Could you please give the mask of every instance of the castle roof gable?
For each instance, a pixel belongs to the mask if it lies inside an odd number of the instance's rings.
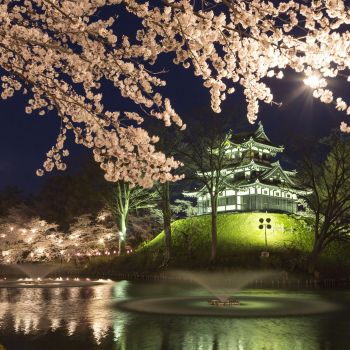
[[[253,139],[268,143],[272,144],[271,143],[270,139],[268,138],[264,130],[262,123],[259,121],[258,125],[258,129],[253,133]]]
[[[266,148],[273,149],[278,152],[280,152],[284,150],[283,146],[275,146],[267,136],[261,122],[259,122],[258,127],[254,132],[242,133],[234,135],[233,134],[232,140],[232,144],[237,146],[240,145],[241,147],[248,146],[254,144],[258,148]]]
[[[293,185],[294,183],[291,179],[286,173],[281,166],[278,160],[277,162],[271,163],[272,167],[271,169],[266,171],[261,177],[262,180],[266,180],[272,178],[278,178],[285,181],[290,184]]]

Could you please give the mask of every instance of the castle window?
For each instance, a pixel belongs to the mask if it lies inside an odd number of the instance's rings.
[[[225,199],[227,200],[226,203],[228,205],[236,205],[237,203],[237,197],[235,196],[229,196]]]
[[[224,196],[223,198],[219,198],[218,201],[218,206],[225,206],[226,204],[226,199]]]
[[[238,180],[243,180],[245,177],[243,172],[240,172],[235,174],[235,179]]]

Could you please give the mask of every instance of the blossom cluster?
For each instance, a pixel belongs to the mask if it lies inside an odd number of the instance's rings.
[[[77,217],[67,233],[60,231],[57,224],[49,223],[39,217],[31,216],[28,212],[27,208],[20,207],[18,208],[11,208],[8,215],[0,219],[0,263],[7,264],[30,262],[57,261],[67,261],[84,256],[106,255],[117,254],[118,238],[116,225],[108,221],[105,222],[106,213],[101,219],[94,220],[88,215],[84,215]]]
[[[146,46],[151,44],[161,52],[174,52],[176,56],[173,63],[181,64],[186,68],[192,67],[195,75],[202,77],[204,87],[209,89],[211,96],[211,104],[214,111],[219,113],[221,103],[229,93],[234,93],[236,85],[241,85],[247,101],[247,117],[252,124],[258,116],[260,102],[273,103],[273,96],[268,84],[270,78],[282,79],[284,75],[283,71],[288,68],[304,75],[306,83],[316,77],[318,82],[309,84],[314,90],[314,97],[325,103],[334,103],[337,110],[346,111],[350,114],[347,104],[341,97],[334,98],[332,91],[326,88],[328,84],[326,78],[348,77],[350,65],[349,51],[350,47],[350,33],[344,30],[350,23],[350,12],[341,0],[312,1],[308,3],[295,1],[278,2],[277,6],[272,2],[256,0],[250,1],[228,1],[200,2],[198,9],[193,2],[185,0],[173,1],[166,1],[163,8],[149,6],[136,0],[126,1],[131,12],[143,19],[143,29],[139,31],[138,40]]]
[[[174,64],[181,65],[202,79],[203,86],[210,91],[212,109],[219,114],[222,101],[241,87],[247,102],[247,118],[252,123],[257,119],[260,103],[275,103],[269,84],[271,79],[283,79],[286,68],[302,74],[306,82],[313,90],[313,96],[326,104],[333,103],[336,109],[350,114],[349,104],[340,97],[334,97],[328,83],[329,79],[349,77],[350,59],[350,33],[346,30],[350,22],[350,13],[343,0],[305,1],[281,1],[276,4],[270,1],[252,0],[218,0],[194,2],[189,0],[166,0],[152,5],[141,0],[25,0],[21,1],[3,0],[0,5],[0,66],[2,70],[0,94],[2,99],[8,99],[21,90],[27,97],[26,113],[38,112],[41,117],[55,109],[61,120],[61,127],[55,144],[48,153],[43,168],[37,171],[38,176],[54,169],[66,170],[65,158],[69,153],[65,146],[68,131],[72,132],[77,143],[92,149],[95,158],[105,172],[106,179],[112,181],[123,180],[135,185],[150,187],[154,181],[175,181],[180,177],[172,175],[171,170],[181,165],[175,159],[168,157],[156,150],[157,137],[151,136],[143,126],[144,118],[156,118],[162,120],[165,126],[173,124],[184,130],[185,126],[172,106],[170,100],[162,95],[162,88],[166,84],[165,77],[152,70],[152,66],[163,55],[172,55]],[[119,95],[133,102],[138,110],[122,111],[108,110],[103,103],[103,81],[109,81]],[[104,18],[100,13],[108,6],[111,12],[127,11],[138,19],[139,27],[134,36],[123,34],[116,17]],[[340,128],[347,132],[350,128],[344,122]]]

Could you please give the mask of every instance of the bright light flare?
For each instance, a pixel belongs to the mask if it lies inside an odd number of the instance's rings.
[[[321,80],[319,76],[315,75],[311,75],[309,76],[302,81],[308,86],[314,89],[319,88],[321,84]]]

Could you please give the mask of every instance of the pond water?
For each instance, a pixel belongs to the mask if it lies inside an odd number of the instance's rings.
[[[241,305],[235,306],[232,312],[208,305],[209,293],[197,286],[173,283],[117,281],[99,285],[76,287],[26,288],[0,287],[0,350],[15,350],[92,350],[96,349],[133,350],[221,349],[253,350],[257,349],[278,350],[350,349],[350,291],[345,290],[328,292],[307,291],[247,290],[240,292],[234,296],[241,301]]]

